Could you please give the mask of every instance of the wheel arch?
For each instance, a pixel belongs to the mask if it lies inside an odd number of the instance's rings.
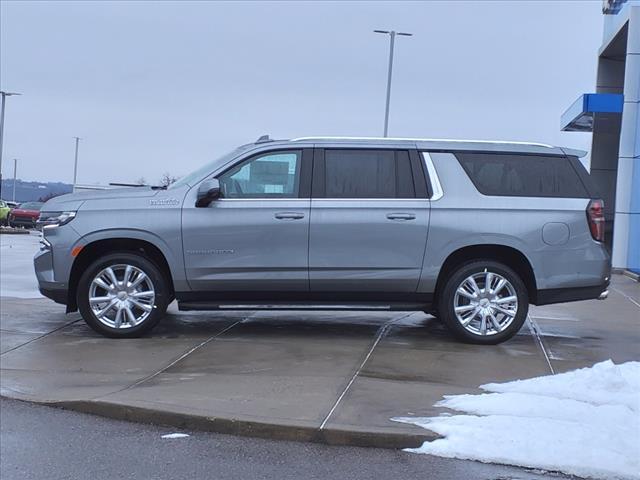
[[[443,263],[438,275],[434,295],[434,306],[436,305],[441,291],[449,275],[459,266],[470,261],[479,260],[490,260],[497,261],[506,265],[515,271],[522,279],[527,289],[530,303],[536,304],[537,300],[537,284],[533,268],[529,259],[519,250],[511,246],[495,244],[477,244],[462,247],[450,253]]]
[[[152,261],[162,272],[166,277],[172,298],[175,293],[172,272],[165,254],[157,245],[145,239],[125,237],[113,237],[95,240],[82,246],[78,254],[75,258],[70,271],[67,298],[67,313],[78,310],[76,298],[78,283],[82,274],[89,265],[98,258],[107,254],[120,252],[135,253],[139,254]]]

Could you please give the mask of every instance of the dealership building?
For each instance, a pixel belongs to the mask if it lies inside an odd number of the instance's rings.
[[[581,94],[562,116],[561,125],[563,131],[592,132],[591,163],[591,174],[605,202],[608,241],[612,248],[613,268],[629,270],[640,275],[640,0],[604,0],[603,5],[604,27],[603,40],[599,53],[595,92]]]

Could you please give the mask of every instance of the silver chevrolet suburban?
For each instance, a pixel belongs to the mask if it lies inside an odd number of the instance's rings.
[[[176,299],[180,310],[266,309],[342,309],[421,310],[438,317],[459,340],[493,345],[513,337],[524,324],[529,306],[606,297],[610,276],[610,258],[604,243],[604,207],[579,159],[585,152],[533,143],[385,138],[299,138],[282,142],[263,137],[207,164],[169,186],[129,188],[70,194],[47,201],[38,220],[43,232],[42,245],[34,260],[40,289],[43,295],[67,306],[67,312],[79,310],[89,326],[108,337],[136,337],[150,331],[163,317],[169,303]]]

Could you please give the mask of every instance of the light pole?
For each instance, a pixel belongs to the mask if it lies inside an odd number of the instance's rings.
[[[15,204],[16,194],[16,190],[17,170],[17,162],[18,160],[14,158],[14,167],[13,186],[13,191],[12,200]]]
[[[388,137],[388,129],[389,111],[390,103],[391,87],[393,64],[393,60],[395,39],[396,35],[401,36],[412,36],[412,33],[378,30],[374,30],[374,33],[378,33],[385,34],[389,35],[390,39],[389,64],[388,69],[387,89],[386,96],[385,121],[384,122],[384,137]]]
[[[73,191],[75,194],[77,179],[78,155],[80,137],[75,136],[77,137],[73,137],[75,140],[75,155],[74,166],[73,185]]]
[[[4,123],[5,105],[6,97],[10,96],[21,95],[20,93],[0,91],[1,100],[0,113],[0,199],[3,197],[1,196],[2,190],[2,161],[3,143]]]

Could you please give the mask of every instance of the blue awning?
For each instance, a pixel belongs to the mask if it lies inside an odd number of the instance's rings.
[[[624,100],[622,94],[582,94],[565,112],[561,118],[561,131],[572,131],[589,132],[593,130],[593,122],[594,114],[599,113],[603,113],[622,114]]]

